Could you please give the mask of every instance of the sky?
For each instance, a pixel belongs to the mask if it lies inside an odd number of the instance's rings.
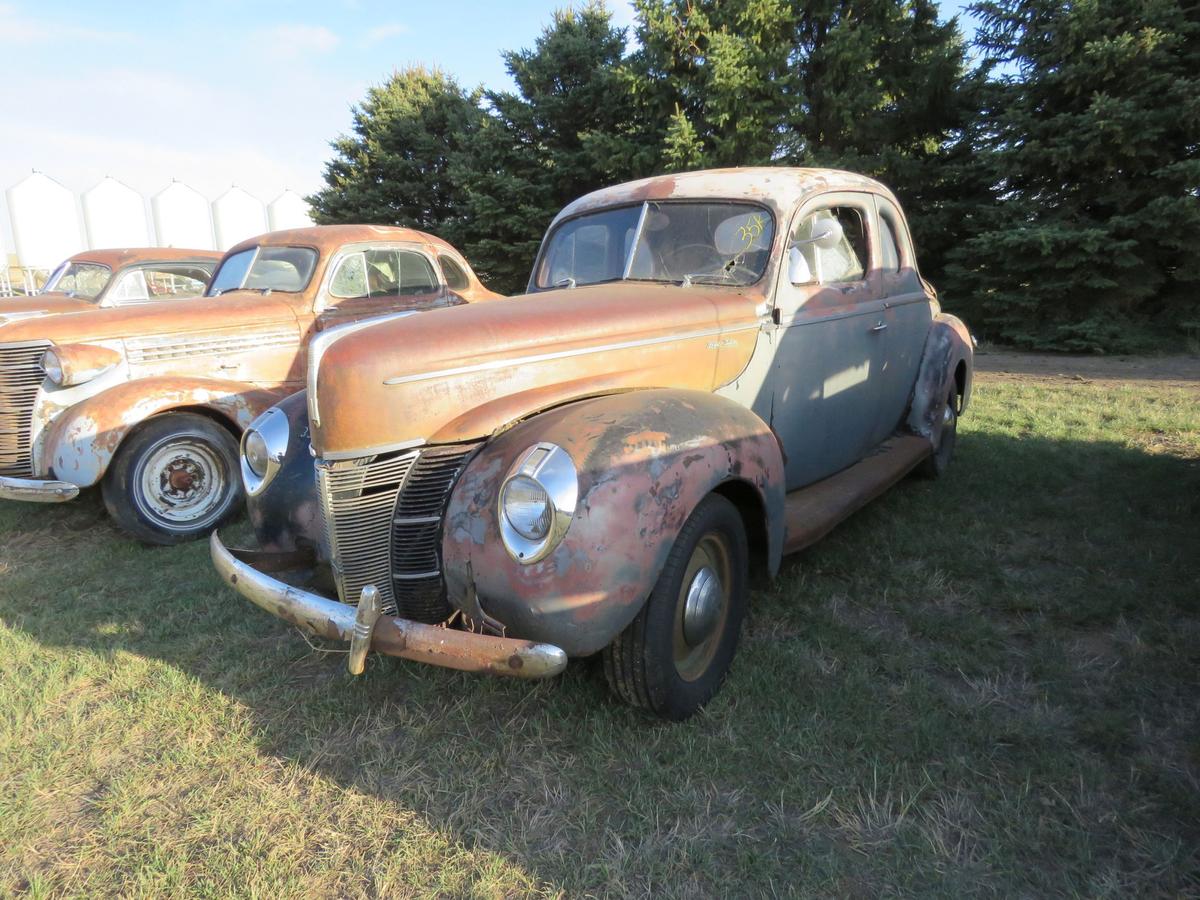
[[[305,195],[319,188],[330,141],[350,128],[352,106],[397,68],[417,63],[441,68],[467,87],[511,88],[500,51],[530,47],[565,0],[506,0],[499,2],[372,0],[208,0],[204,2],[96,2],[92,0],[0,0],[0,38],[5,64],[0,79],[0,98],[8,127],[0,148],[0,190],[9,188],[36,168],[78,193],[109,175],[150,196],[178,178],[212,199],[235,184],[268,203],[287,188]],[[628,0],[608,0],[617,25],[630,25],[634,13]],[[0,207],[0,244],[11,249],[7,210]],[[960,12],[963,2],[941,2],[946,17]]]

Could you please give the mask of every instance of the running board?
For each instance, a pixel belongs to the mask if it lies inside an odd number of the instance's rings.
[[[915,435],[897,435],[881,443],[866,457],[851,467],[808,486],[789,493],[785,499],[785,529],[784,554],[794,553],[812,545],[850,515],[883,493],[907,474],[932,452],[929,440]]]

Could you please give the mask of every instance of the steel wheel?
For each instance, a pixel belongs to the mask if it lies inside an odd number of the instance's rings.
[[[716,652],[730,610],[730,587],[732,582],[729,547],[723,535],[717,532],[709,532],[704,535],[697,544],[686,567],[678,595],[673,651],[673,660],[680,677],[687,681],[695,681],[708,669]]]
[[[605,677],[613,691],[624,701],[647,709],[664,718],[680,721],[695,713],[714,696],[724,680],[734,656],[748,597],[748,541],[740,512],[726,497],[713,493],[704,498],[693,511],[675,539],[656,584],[636,618],[602,651]]]
[[[234,435],[219,423],[190,411],[157,416],[144,423],[122,443],[102,483],[105,504],[110,514],[122,528],[147,543],[172,544],[204,536],[235,512],[242,492],[238,468],[238,447]]]
[[[204,528],[213,523],[220,514],[224,498],[224,484],[232,475],[212,448],[202,441],[190,437],[182,438],[169,437],[160,441],[145,454],[134,473],[138,489],[134,493],[134,502],[141,514],[166,526]]]

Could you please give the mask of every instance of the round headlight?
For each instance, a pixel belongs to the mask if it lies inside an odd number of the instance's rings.
[[[248,496],[255,497],[271,482],[282,466],[288,450],[290,439],[290,427],[287,414],[277,407],[268,410],[252,422],[242,438],[240,467],[243,480]]]
[[[265,476],[269,463],[269,453],[265,438],[256,430],[249,430],[246,435],[244,445],[244,453],[247,465],[254,474],[261,478]]]
[[[63,372],[61,363],[57,354],[52,349],[44,352],[41,362],[42,367],[50,381],[56,385],[62,386],[63,382]]]
[[[531,446],[515,460],[500,490],[498,500],[498,526],[505,548],[513,559],[524,565],[535,563],[545,558],[560,544],[570,526],[578,501],[578,475],[570,455],[560,446],[546,441]]]
[[[523,537],[531,541],[539,541],[546,537],[550,529],[552,517],[551,500],[544,486],[528,475],[518,474],[506,482],[503,489],[502,506],[505,517],[515,530]]]

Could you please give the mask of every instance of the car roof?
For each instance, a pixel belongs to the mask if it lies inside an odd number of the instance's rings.
[[[247,239],[232,247],[226,252],[233,253],[257,246],[311,246],[324,253],[346,244],[362,242],[392,241],[432,244],[461,256],[449,243],[433,235],[414,229],[395,226],[360,224],[335,224],[314,226],[270,232]]]
[[[116,270],[129,265],[138,264],[187,261],[198,262],[210,262],[218,260],[224,255],[218,251],[168,247],[164,248],[121,248],[88,250],[70,256],[70,261],[99,264]]]
[[[760,203],[770,208],[778,215],[788,212],[800,201],[813,194],[839,190],[877,193],[895,202],[892,192],[880,182],[863,175],[838,169],[781,167],[743,167],[705,170],[656,176],[600,189],[569,203],[555,218],[554,223],[587,210],[652,200],[687,199],[740,200]]]

